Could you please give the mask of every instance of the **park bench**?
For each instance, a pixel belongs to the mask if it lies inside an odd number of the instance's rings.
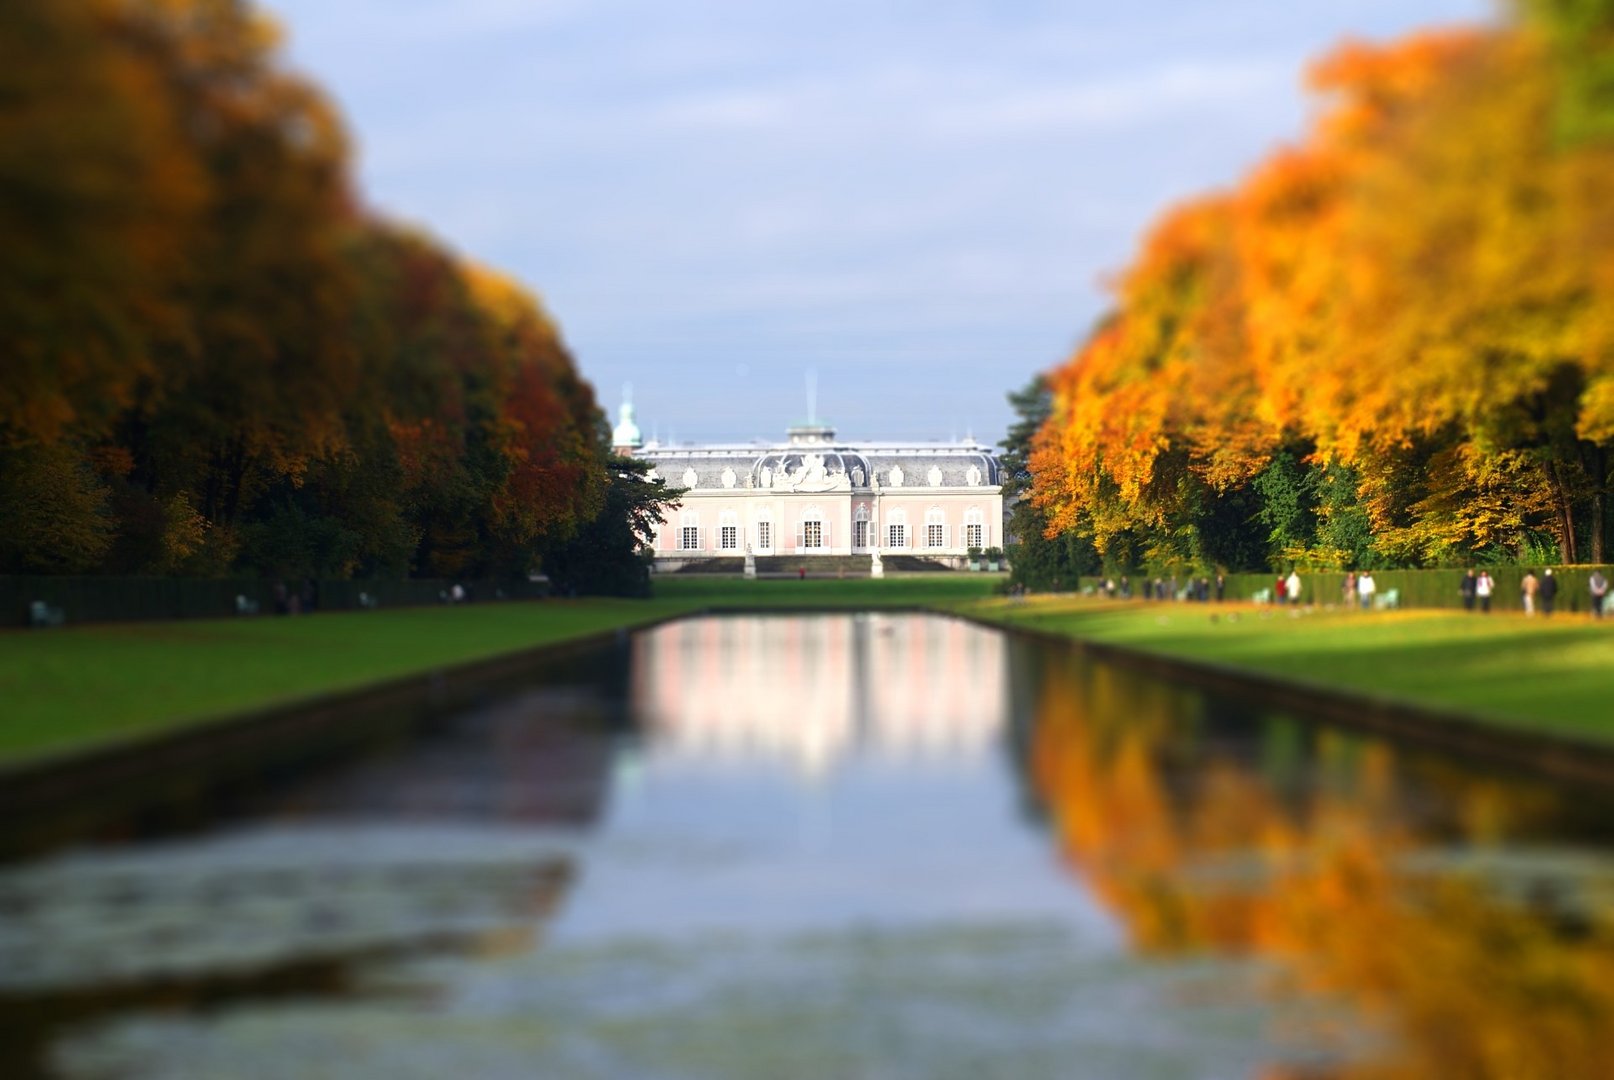
[[[243,594],[238,594],[235,599],[235,610],[237,615],[245,616],[258,614],[260,609],[258,601],[250,598]]]
[[[62,626],[65,622],[65,613],[62,608],[51,605],[44,601],[35,600],[29,604],[29,625],[34,628],[48,628]]]
[[[1382,593],[1375,596],[1374,604],[1375,610],[1394,610],[1399,609],[1399,589],[1391,588]]]
[[[1251,599],[1254,603],[1261,604],[1267,604],[1272,602],[1272,590],[1269,588],[1263,588],[1252,594]]]

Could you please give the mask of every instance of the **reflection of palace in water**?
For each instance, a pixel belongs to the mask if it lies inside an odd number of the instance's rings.
[[[1002,635],[959,621],[929,617],[859,615],[782,619],[736,617],[674,623],[635,637],[633,707],[644,727],[673,752],[710,755],[769,757],[797,761],[805,771],[818,771],[855,747],[894,757],[958,755],[983,747],[1002,729],[1007,709],[1006,648]]]

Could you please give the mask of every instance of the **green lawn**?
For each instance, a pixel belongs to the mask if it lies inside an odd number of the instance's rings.
[[[1002,575],[917,573],[877,581],[865,578],[751,581],[696,575],[659,578],[650,601],[585,600],[408,609],[311,617],[128,623],[0,633],[0,762],[144,735],[248,710],[704,609],[931,607],[1154,652],[1244,667],[1300,682],[1437,706],[1520,727],[1614,742],[1614,621],[1595,626],[1581,616],[1531,620],[1501,614],[1483,617],[1428,611],[1380,614],[1291,612],[1243,605],[1189,605],[1040,598],[1017,602],[991,596]]]
[[[136,737],[252,709],[588,635],[704,608],[862,608],[954,603],[988,595],[1002,575],[898,575],[877,582],[868,578],[748,581],[696,575],[656,579],[656,598],[647,601],[589,600],[418,608],[309,617],[114,623],[51,631],[0,631],[0,763]]]
[[[1586,615],[1528,619],[1518,615],[1472,615],[1428,610],[1380,613],[1226,605],[1160,604],[1035,597],[1023,602],[998,599],[957,606],[973,616],[1141,650],[1247,668],[1297,682],[1446,709],[1516,728],[1614,742],[1614,620],[1594,625]]]
[[[730,608],[786,608],[795,607],[863,609],[874,608],[943,606],[990,597],[1007,575],[999,573],[943,573],[900,574],[878,579],[866,577],[789,579],[769,578],[753,580],[698,574],[676,575],[657,578],[655,584],[656,597],[686,602],[699,606]]]
[[[43,631],[0,632],[0,761],[154,732],[226,714],[592,634],[681,612],[691,605],[683,602],[590,600],[534,602],[325,614],[312,617],[117,623]]]

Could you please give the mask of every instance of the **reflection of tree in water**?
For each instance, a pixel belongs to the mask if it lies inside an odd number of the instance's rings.
[[[1067,860],[1125,925],[1143,951],[1244,950],[1283,961],[1276,990],[1345,1000],[1368,1027],[1389,1032],[1394,1051],[1369,1053],[1335,1075],[1357,1078],[1570,1078],[1607,1076],[1614,1056],[1614,922],[1592,886],[1608,870],[1600,858],[1590,879],[1585,859],[1552,865],[1552,856],[1504,846],[1585,812],[1574,796],[1528,781],[1490,776],[1429,757],[1407,756],[1385,742],[1268,720],[1259,738],[1225,739],[1213,705],[1192,704],[1172,688],[1099,665],[1061,664],[1047,667],[1030,743],[1029,772]],[[1321,1038],[1347,1040],[1343,1025],[1331,1032],[1320,1020]]]

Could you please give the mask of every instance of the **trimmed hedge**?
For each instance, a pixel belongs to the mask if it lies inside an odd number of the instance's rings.
[[[61,612],[67,623],[233,616],[237,613],[237,598],[242,596],[266,616],[275,613],[277,581],[257,579],[200,579],[99,576],[0,576],[0,626],[29,626],[31,604],[40,601]],[[524,581],[466,581],[408,579],[400,580],[316,580],[317,610],[356,610],[367,606],[392,607],[429,605],[442,602],[456,583],[465,588],[467,600],[534,599],[547,595],[547,583]],[[301,590],[303,582],[289,579],[285,584],[294,596]],[[361,603],[361,594],[366,594],[371,604]]]

